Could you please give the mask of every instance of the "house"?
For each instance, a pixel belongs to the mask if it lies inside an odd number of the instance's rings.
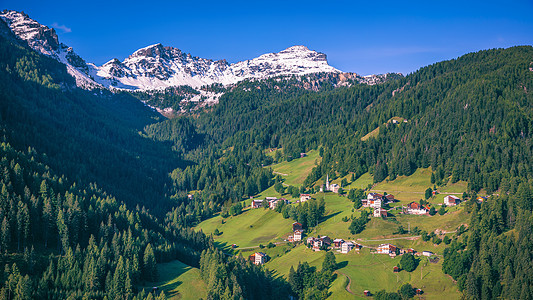
[[[325,245],[330,246],[331,244],[331,239],[327,236],[321,236],[320,239],[322,240]]]
[[[304,229],[303,228],[303,225],[302,224],[298,222],[294,222],[292,225],[293,231],[300,230]]]
[[[476,199],[478,203],[482,203],[489,198],[485,196],[480,196],[476,198]]]
[[[336,239],[333,241],[334,247],[335,248],[341,248],[341,246],[345,241],[342,239]]]
[[[418,288],[419,289],[416,289],[415,293],[417,294],[415,295],[419,295],[423,294],[423,291],[422,290]]]
[[[413,201],[407,205],[404,211],[407,214],[423,215],[428,213],[429,212],[429,208],[428,206],[424,206],[418,203]]]
[[[384,196],[382,194],[376,193],[370,193],[367,195],[367,199],[370,200],[382,200]]]
[[[303,232],[305,231],[301,230],[295,230],[294,232],[293,241],[300,241],[302,240]]]
[[[388,255],[394,254],[395,256],[396,252],[396,249],[399,249],[394,245],[390,244],[386,243],[388,244],[383,244],[379,245],[377,249],[377,253],[384,254],[390,254]]]
[[[341,253],[343,253],[345,254],[352,250],[354,248],[354,244],[351,242],[344,242],[341,246]]]
[[[448,206],[454,206],[458,204],[459,204],[460,200],[461,199],[457,197],[452,195],[447,195],[449,196],[444,197],[444,204]]]
[[[383,200],[380,198],[376,199],[361,199],[361,202],[363,207],[380,208],[382,207]]]
[[[188,194],[187,196],[189,200],[192,200],[194,197],[194,195],[192,194]]]
[[[363,248],[363,245],[356,243],[354,243],[354,247],[356,251],[358,251]]]
[[[400,272],[399,271],[399,267],[398,266],[394,266],[393,268],[393,272],[396,273]]]
[[[394,202],[395,202],[396,199],[395,199],[394,195],[390,194],[388,194],[383,198],[385,198],[387,203]]]
[[[373,216],[376,217],[387,217],[388,215],[387,210],[380,208],[375,208],[374,211]]]
[[[364,290],[363,294],[364,292],[364,296],[371,296],[372,295],[370,291],[366,290]]]
[[[312,249],[315,251],[320,251],[320,249],[324,244],[322,240],[318,238],[317,238],[313,240]]]
[[[330,191],[334,192],[335,193],[339,193],[340,186],[337,184],[331,184],[330,187]]]
[[[307,154],[305,153],[300,153],[300,158],[303,158],[307,156]]]
[[[257,265],[259,265],[264,264],[267,260],[267,256],[265,253],[261,252],[257,252],[249,256],[249,260],[253,263]]]
[[[309,194],[300,194],[300,202],[304,202],[309,200],[311,199],[311,195]]]
[[[266,199],[264,199],[269,201],[269,208],[271,209],[275,209],[280,203],[284,202],[286,204],[290,203],[289,202],[287,199],[283,198],[278,199],[274,197],[270,197],[266,197]],[[271,198],[272,199],[269,199],[267,198]]]
[[[308,237],[306,241],[307,244],[312,244],[314,242],[315,238],[313,237]]]
[[[252,209],[257,208],[263,207],[262,206],[262,204],[263,200],[261,199],[253,199],[251,203],[251,207]]]
[[[416,252],[417,251],[412,248],[410,248],[405,251],[410,254],[415,254]]]
[[[432,196],[433,196],[437,195],[438,191],[437,190],[433,190],[432,192]]]
[[[435,254],[429,251],[424,251],[423,250],[422,255],[429,257]]]

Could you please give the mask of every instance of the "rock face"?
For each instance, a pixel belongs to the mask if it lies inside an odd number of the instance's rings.
[[[54,29],[40,24],[24,13],[20,12],[4,10],[0,13],[0,17],[9,27],[13,33],[21,39],[27,42],[30,47],[36,51],[45,55],[50,56],[65,64],[69,73],[76,79],[76,84],[80,87],[90,89],[102,86],[89,77],[89,67],[83,59],[74,52],[72,48],[64,44],[60,43],[57,35]]]
[[[339,78],[339,86],[355,82],[369,84],[377,84],[387,80],[388,75],[372,75],[363,77],[353,73],[343,73],[328,64],[326,55],[309,49],[304,46],[293,46],[277,53],[270,53],[262,55],[256,58],[231,64],[224,60],[215,61],[210,59],[200,58],[184,52],[179,49],[156,44],[137,50],[122,62],[115,58],[101,66],[88,63],[74,52],[72,48],[60,42],[54,29],[40,24],[24,13],[15,11],[4,10],[0,13],[0,17],[17,37],[24,41],[37,52],[50,56],[65,64],[69,73],[74,77],[78,86],[86,89],[103,88],[137,90],[150,90],[187,85],[196,88],[206,85],[215,84],[230,85],[246,79],[262,79],[279,76],[303,75],[320,73],[327,77],[333,75]]]
[[[156,44],[138,50],[121,62],[117,59],[112,60],[100,67],[92,65],[92,69],[97,73],[91,74],[101,84],[118,88],[137,88],[145,90],[183,85],[198,87],[215,83],[228,84],[236,83],[242,80],[252,78],[259,79],[287,75],[302,75],[321,72],[334,73],[340,73],[340,71],[328,65],[325,54],[312,51],[304,46],[297,46],[291,47],[278,53],[271,53],[262,55],[254,59],[231,64],[224,60],[215,61],[193,56],[176,48]]]

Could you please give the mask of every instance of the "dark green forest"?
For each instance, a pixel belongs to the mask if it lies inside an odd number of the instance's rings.
[[[305,79],[296,77],[240,82],[224,93],[216,106],[193,110],[188,114],[167,120],[144,105],[139,99],[155,106],[175,105],[187,94],[197,93],[187,88],[166,90],[156,93],[132,93],[97,90],[87,91],[76,88],[64,65],[33,51],[9,33],[0,21],[0,233],[0,299],[143,299],[150,296],[136,287],[158,278],[156,264],[176,259],[199,268],[208,288],[208,299],[268,299],[288,297],[320,299],[327,295],[327,285],[332,282],[331,270],[317,270],[304,263],[291,272],[289,283],[240,257],[227,255],[215,247],[212,238],[191,228],[219,212],[228,212],[238,203],[280,182],[268,167],[275,162],[291,160],[312,149],[318,149],[322,160],[298,190],[306,191],[323,182],[326,175],[333,179],[352,173],[355,178],[369,171],[376,182],[411,174],[418,168],[433,167],[435,181],[467,181],[471,200],[481,190],[496,194],[481,204],[469,201],[469,229],[447,247],[442,270],[454,278],[466,299],[533,298],[533,249],[531,245],[533,198],[533,97],[532,46],[482,51],[425,67],[414,73],[372,86],[357,84],[345,88],[326,83],[314,89],[303,88]],[[280,207],[279,212],[312,227],[324,213],[323,204],[310,203],[318,213]],[[379,127],[379,134],[362,142],[362,137]],[[271,148],[282,148],[274,158],[264,153]],[[406,122],[387,122],[393,117],[405,118]],[[194,198],[186,196],[194,190]]]

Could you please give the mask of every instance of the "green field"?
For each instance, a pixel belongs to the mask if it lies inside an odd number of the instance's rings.
[[[343,222],[343,218],[359,217],[361,212],[353,209],[353,203],[346,197],[330,192],[313,194],[315,199],[324,199],[326,206],[326,212],[319,225],[310,232],[306,232],[306,236],[317,236],[326,235],[332,238],[340,238],[357,241],[367,247],[375,247],[383,243],[390,243],[404,249],[413,248],[419,252],[427,250],[442,255],[446,244],[434,245],[431,241],[425,242],[420,238],[409,234],[399,235],[395,233],[400,225],[407,229],[417,227],[428,232],[446,231],[450,237],[454,236],[453,231],[468,221],[469,215],[463,211],[461,206],[447,208],[448,212],[444,215],[426,216],[406,215],[400,214],[402,205],[422,199],[427,188],[433,186],[430,182],[432,170],[428,169],[418,169],[412,176],[401,176],[392,181],[387,181],[374,185],[370,191],[393,194],[400,201],[393,205],[392,216],[386,219],[378,218],[371,218],[362,233],[354,235],[350,233],[348,228],[351,221]],[[265,252],[272,259],[264,265],[278,276],[287,276],[291,267],[296,268],[299,262],[307,262],[320,270],[326,251],[314,252],[301,244],[294,246],[283,241],[291,232],[291,225],[294,221],[290,219],[284,219],[280,213],[260,208],[261,209],[246,209],[241,215],[222,219],[220,215],[200,223],[197,228],[210,235],[216,228],[223,234],[214,237],[218,246],[230,252],[229,245],[236,243],[238,247],[235,251],[245,257],[257,251]],[[400,258],[393,259],[386,255],[371,254],[371,248],[364,248],[360,253],[353,251],[347,255],[335,252],[340,268],[336,278],[330,287],[331,299],[346,299],[363,298],[363,290],[367,289],[374,293],[380,290],[395,291],[402,284],[406,282],[424,290],[424,299],[439,299],[443,298],[458,299],[460,295],[451,279],[441,272],[442,262],[431,263],[422,257],[420,265],[413,273],[401,272],[397,274],[392,272],[392,267],[398,264]],[[297,186],[301,184],[314,165],[319,153],[312,150],[307,157],[271,166],[276,172],[284,174],[285,183]],[[468,188],[465,181],[438,187],[440,193],[428,201],[434,204],[442,204],[445,194],[460,194]],[[365,188],[372,184],[372,175],[365,173],[345,188]],[[271,187],[256,197],[281,196]],[[270,248],[257,248],[258,244],[266,245],[270,242],[282,243]],[[355,294],[350,294],[345,288],[351,278],[350,289]],[[349,181],[351,176],[349,173],[345,178]],[[341,177],[333,182],[340,183]],[[250,199],[245,203],[249,206]]]
[[[166,294],[167,299],[192,299],[207,298],[207,286],[200,276],[200,270],[189,266],[179,261],[175,260],[173,262],[157,264],[160,281],[148,284],[144,288],[150,291],[152,287],[157,287]]]
[[[285,184],[299,187],[304,181],[313,168],[316,164],[321,159],[317,150],[312,150],[307,152],[307,156],[302,158],[295,159],[289,162],[283,162],[269,166],[267,167],[271,167],[276,174],[280,174],[285,181],[284,182]]]
[[[284,219],[281,214],[269,209],[257,208],[259,209],[247,209],[241,215],[230,217],[224,219],[220,216],[216,216],[201,223],[195,228],[200,229],[205,233],[210,235],[216,229],[223,233],[219,236],[214,236],[215,241],[220,243],[220,245],[224,246],[236,244],[240,247],[258,246],[260,243],[265,245],[271,242],[281,241],[285,238],[292,232],[292,223],[295,222],[290,219]]]
[[[410,283],[415,287],[423,289],[425,299],[441,299],[445,297],[451,299],[457,299],[461,296],[457,291],[453,282],[441,272],[442,263],[429,263],[425,257],[420,258],[419,267],[411,273],[403,271],[397,274],[392,272],[393,267],[399,263],[400,257],[393,259],[386,255],[376,254],[371,253],[369,249],[364,249],[359,252],[352,251],[348,254],[336,253],[336,259],[339,266],[337,277],[328,290],[331,294],[330,299],[350,299],[363,297],[363,290],[369,290],[374,293],[382,289],[390,292],[395,291],[404,283]],[[287,277],[291,267],[296,268],[299,262],[306,262],[320,270],[326,251],[315,252],[300,245],[281,257],[276,258],[268,262],[265,266],[280,276]],[[350,288],[354,295],[346,292],[347,276],[351,279]]]

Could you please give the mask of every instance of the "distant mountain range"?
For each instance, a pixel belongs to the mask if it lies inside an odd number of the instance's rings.
[[[28,43],[31,48],[40,53],[52,57],[65,64],[69,73],[75,78],[78,86],[86,89],[101,88],[114,88],[130,90],[151,90],[186,85],[197,88],[206,85],[219,83],[224,85],[233,84],[246,79],[263,79],[280,76],[298,76],[315,73],[337,74],[342,78],[350,78],[356,82],[367,84],[381,83],[387,80],[387,74],[379,75],[360,76],[353,73],[345,73],[329,65],[325,54],[311,50],[304,46],[293,46],[277,53],[264,54],[256,58],[231,64],[224,60],[214,60],[197,57],[183,52],[179,49],[156,44],[138,50],[123,61],[113,59],[101,66],[86,62],[83,58],[76,54],[72,48],[60,42],[54,29],[43,25],[32,19],[26,13],[9,10],[5,10],[0,13],[0,18],[5,21],[14,34]]]

